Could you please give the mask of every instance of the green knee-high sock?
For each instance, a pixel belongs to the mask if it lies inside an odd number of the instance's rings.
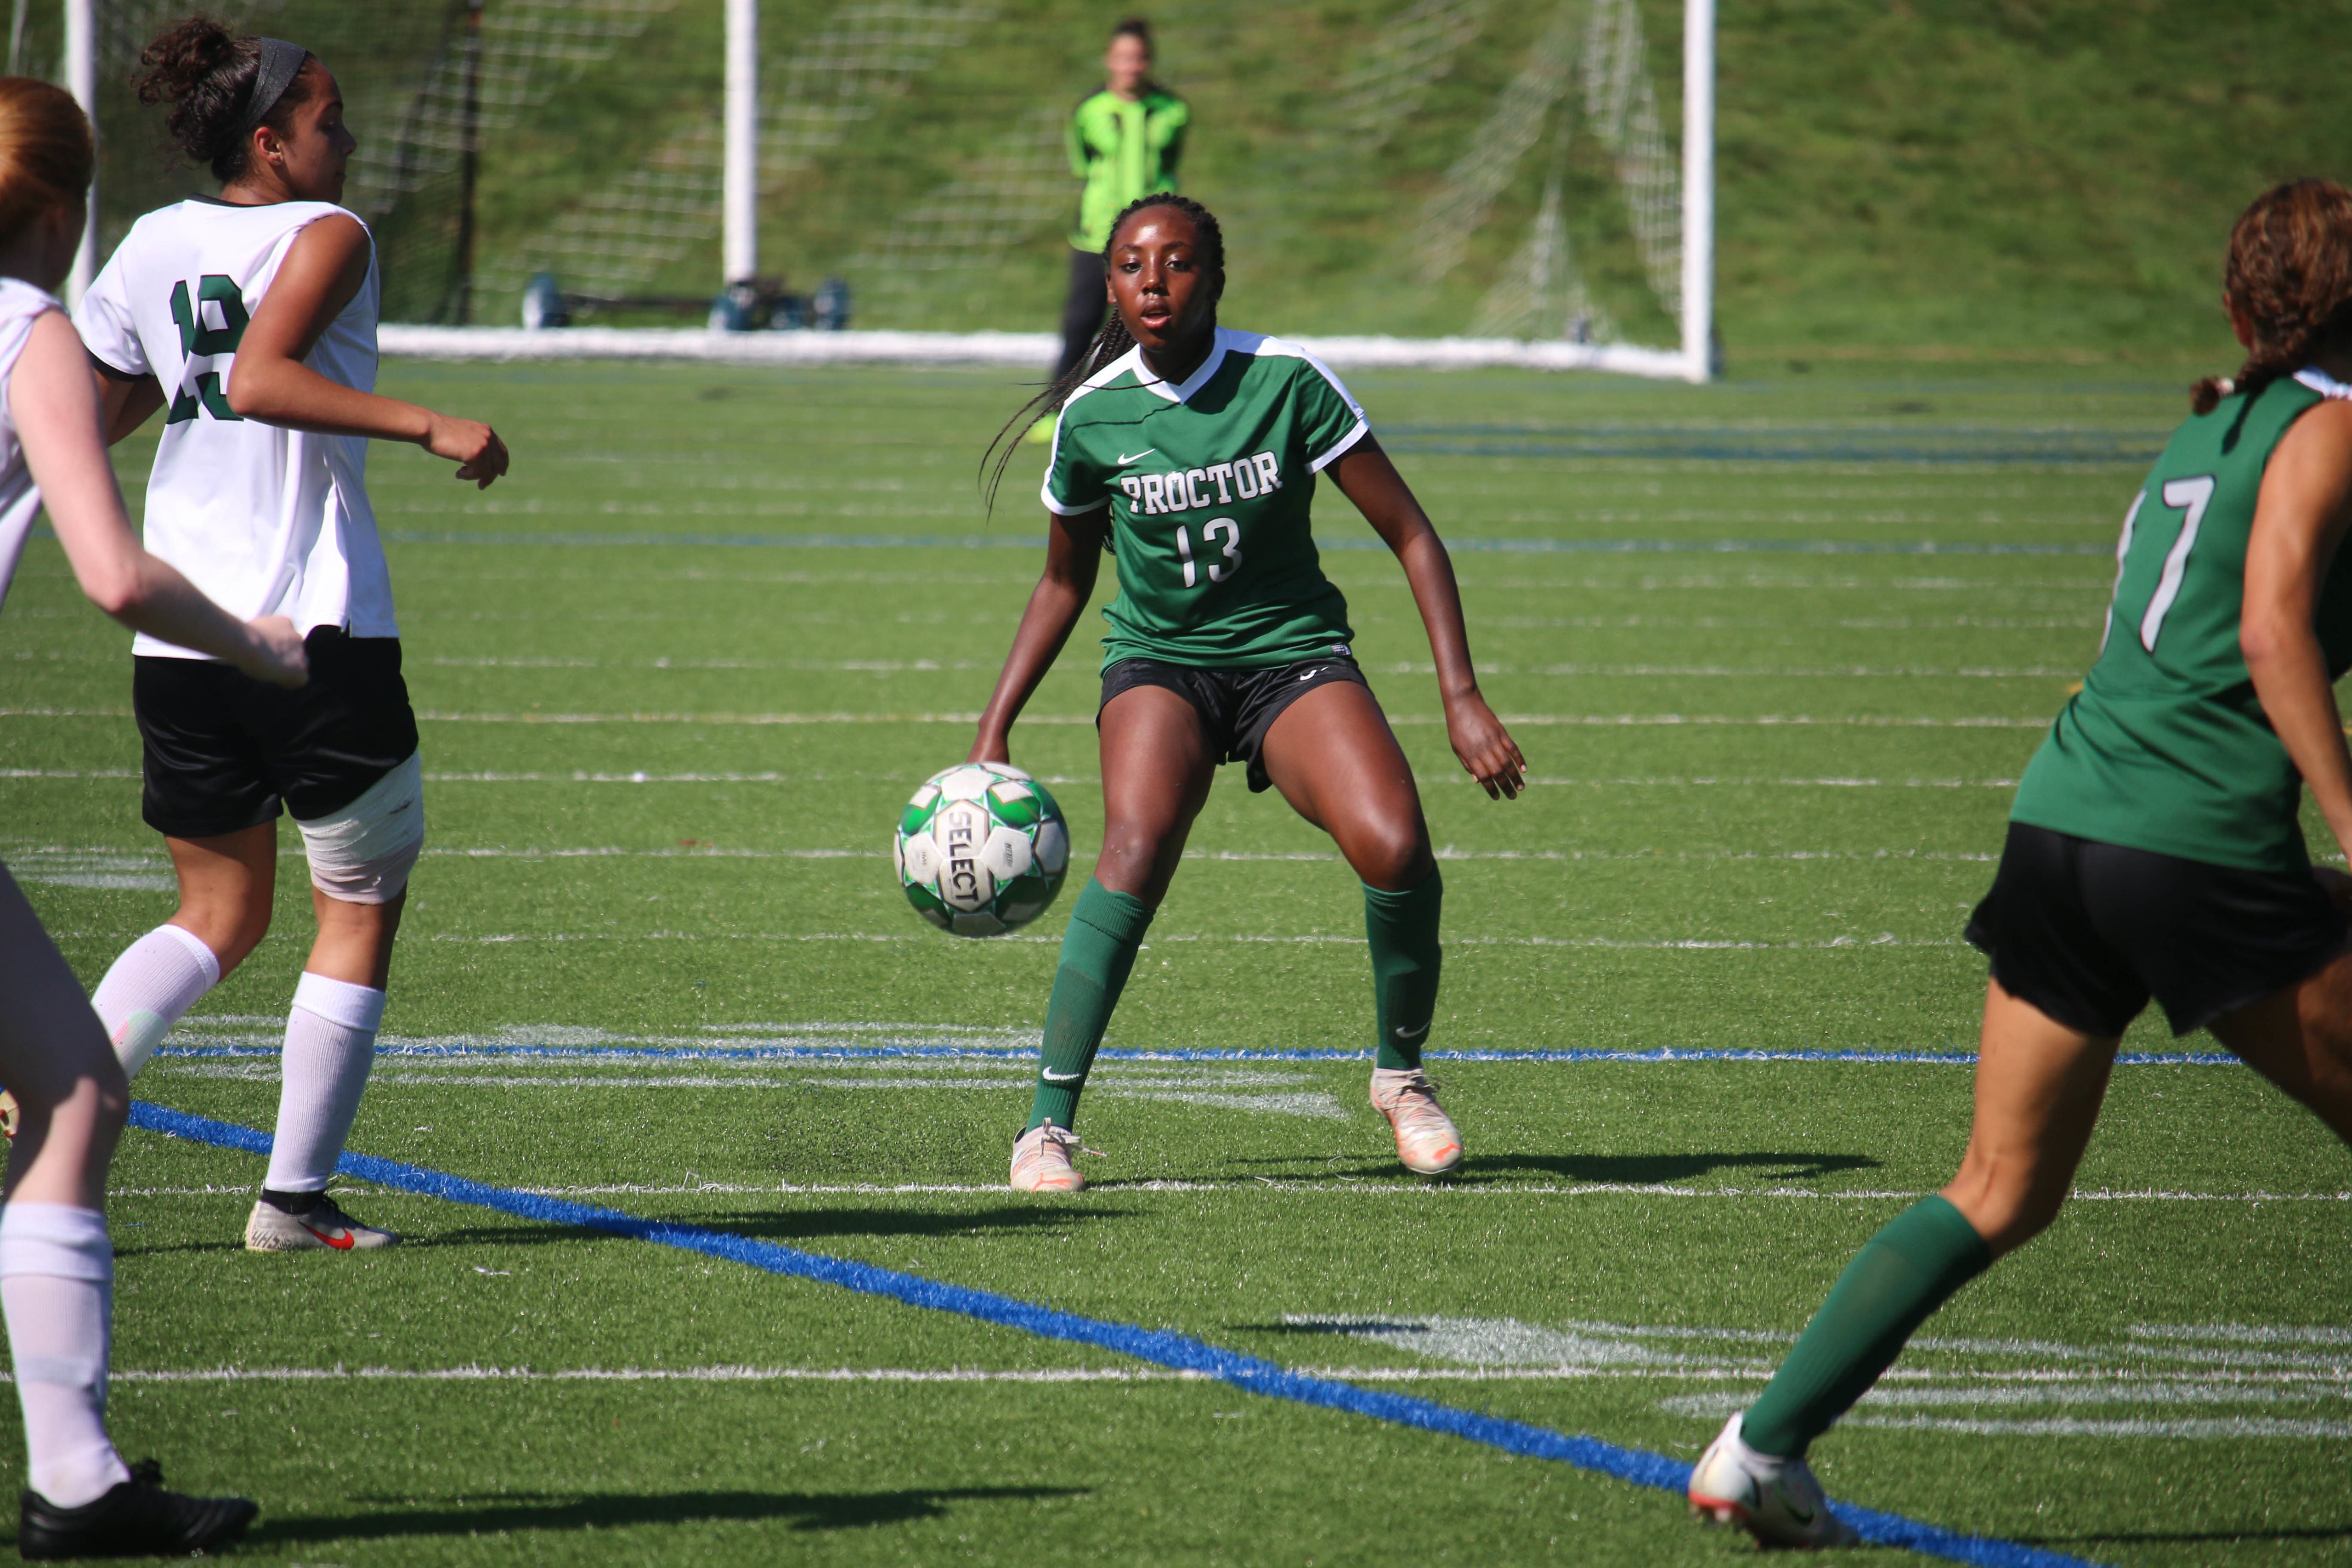
[[[1044,1028],[1040,1074],[1027,1126],[1033,1130],[1049,1120],[1060,1128],[1070,1129],[1085,1080],[1154,912],[1132,895],[1110,890],[1090,879],[1076,901],[1062,948]]]
[[[1759,1452],[1796,1458],[1875,1383],[1919,1326],[1964,1284],[1989,1267],[1992,1258],[1985,1241],[1955,1206],[1939,1194],[1914,1205],[1877,1232],[1851,1263],[1766,1389],[1742,1420],[1742,1439]]]
[[[1442,963],[1439,931],[1443,898],[1443,878],[1433,867],[1428,878],[1416,888],[1395,893],[1364,886],[1366,923],[1374,982],[1377,1035],[1377,1067],[1383,1068],[1417,1068],[1433,1024]]]

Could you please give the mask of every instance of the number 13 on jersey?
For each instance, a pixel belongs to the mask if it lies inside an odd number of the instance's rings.
[[[1202,548],[1204,554],[1223,538],[1223,559],[1205,562],[1206,576],[1211,583],[1223,583],[1233,577],[1242,566],[1243,557],[1239,546],[1240,525],[1232,518],[1215,518],[1202,526]],[[1180,524],[1176,531],[1177,549],[1181,561],[1184,587],[1196,586],[1198,568],[1188,526]]]

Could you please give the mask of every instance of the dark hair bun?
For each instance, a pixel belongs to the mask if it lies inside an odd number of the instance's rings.
[[[172,104],[167,124],[171,139],[192,162],[208,165],[215,176],[226,183],[244,174],[249,156],[247,114],[260,71],[260,40],[233,33],[223,21],[194,15],[159,33],[142,50],[134,87],[142,104]],[[263,122],[283,132],[290,122],[291,111],[308,97],[299,76],[273,106]]]

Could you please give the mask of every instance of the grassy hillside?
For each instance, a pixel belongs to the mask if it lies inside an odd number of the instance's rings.
[[[1728,0],[1720,21],[1720,322],[1732,353],[1861,348],[2227,357],[2211,300],[2230,217],[2265,182],[2306,171],[2352,178],[2352,110],[2324,75],[2350,5],[2263,0],[2224,9],[2166,0]],[[1374,62],[1400,0],[1166,0],[1150,10],[1163,35],[1162,73],[1196,110],[1185,185],[1228,218],[1237,317],[1285,331],[1463,331],[1529,236],[1559,146],[1559,109],[1515,163],[1455,266],[1433,282],[1415,262],[1415,225],[1459,158],[1492,132],[1486,122],[1556,10],[1496,4],[1383,142],[1349,126],[1345,85]],[[1053,319],[1064,267],[1050,151],[1038,131],[1088,88],[1108,8],[1075,0],[977,4],[898,85],[871,77],[839,140],[780,184],[767,205],[762,259],[798,284],[837,271],[852,282],[861,325],[1044,327]],[[677,0],[604,59],[546,89],[488,147],[482,164],[479,319],[512,320],[515,287],[530,266],[581,260],[562,218],[709,122],[716,107],[720,0]],[[1657,340],[1667,329],[1640,279],[1604,148],[1579,119],[1564,154],[1568,231],[1594,297],[1633,337]],[[355,94],[385,91],[429,49],[435,5],[382,17],[314,0],[278,0],[254,20],[349,59]],[[926,273],[887,264],[893,223],[911,213],[973,210],[973,188],[1004,184],[1010,169],[1033,191],[1013,224],[959,246],[956,219],[923,231],[953,262]],[[850,7],[768,0],[763,68],[772,90]],[[1652,79],[1668,132],[1679,124],[1680,5],[1643,0]],[[718,274],[715,220],[645,281],[649,291],[705,293]],[[692,180],[665,173],[646,187],[694,208]],[[152,153],[110,124],[116,166]],[[361,102],[362,132],[387,136],[397,118]],[[117,184],[152,200],[153,177]]]

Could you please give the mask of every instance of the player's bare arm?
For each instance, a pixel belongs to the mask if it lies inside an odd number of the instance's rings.
[[[1107,508],[1070,516],[1050,513],[1046,566],[1027,603],[1002,673],[982,718],[968,762],[1009,762],[1009,731],[1013,722],[1058,656],[1093,594],[1103,553],[1102,540],[1109,520]]]
[[[1368,434],[1328,468],[1330,477],[1396,555],[1406,574],[1429,637],[1452,745],[1463,765],[1492,798],[1513,798],[1525,788],[1525,757],[1480,692],[1470,654],[1458,588],[1447,551],[1423,508],[1374,437]]]
[[[456,477],[485,489],[508,471],[508,450],[490,426],[337,384],[302,363],[323,334],[363,286],[372,259],[373,241],[357,219],[331,216],[309,226],[293,244],[240,342],[225,392],[231,408],[240,416],[301,430],[407,442],[459,465]]]
[[[2266,468],[2247,549],[2240,642],[2257,696],[2340,847],[2352,854],[2352,761],[2323,650],[2314,628],[2317,599],[2352,515],[2352,404],[2329,401],[2309,410],[2282,438]]]
[[[92,357],[90,363],[94,374],[107,445],[119,444],[165,405],[166,399],[154,374],[129,375]]]
[[[100,409],[79,339],[64,314],[51,311],[36,321],[9,381],[9,414],[22,438],[26,458],[78,583],[97,606],[125,626],[223,659],[257,679],[289,688],[302,687],[308,678],[303,641],[289,619],[275,616],[249,623],[239,622],[208,599],[177,570],[143,549],[129,521],[101,437]]]

